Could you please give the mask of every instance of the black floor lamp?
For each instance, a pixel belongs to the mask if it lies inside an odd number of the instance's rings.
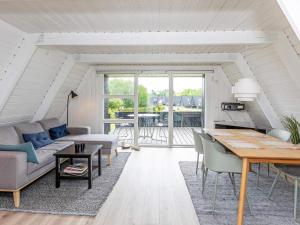
[[[77,95],[72,89],[71,91],[68,95],[67,100],[67,127],[68,125],[69,111],[69,105],[70,95],[73,100],[75,98],[78,97],[78,93]]]

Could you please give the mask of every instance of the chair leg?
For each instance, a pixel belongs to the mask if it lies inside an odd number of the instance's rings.
[[[108,154],[108,165],[110,166],[112,163],[112,155],[110,154]]]
[[[289,184],[288,181],[287,175],[283,176],[285,177],[285,181],[287,185]]]
[[[276,184],[278,180],[280,175],[280,171],[278,170],[277,174],[274,180],[268,195],[267,197],[269,200],[274,190]]]
[[[230,180],[232,184],[235,197],[237,197],[236,193],[236,189],[234,177],[233,173],[231,174],[232,173],[228,173]]]
[[[198,174],[199,158],[200,154],[201,153],[197,152],[197,157],[196,170],[196,174]]]
[[[116,147],[115,152],[116,156],[118,156],[118,151]]]
[[[214,213],[216,204],[217,191],[218,179],[219,173],[216,174],[215,182],[214,191],[213,206],[213,210],[212,210]]]
[[[201,165],[202,179],[202,189],[203,191],[204,182],[205,170],[204,161],[202,161]]]
[[[202,187],[203,187],[202,190],[202,196],[204,194],[206,181],[208,173],[208,169],[206,168],[204,172],[204,177]]]
[[[298,179],[295,179],[294,195],[294,220],[296,220],[297,216],[297,208],[298,194]]]
[[[246,199],[247,203],[250,213],[250,215],[253,215],[252,208],[251,204],[250,203],[248,193],[246,193]]]
[[[267,166],[268,178],[270,175],[270,164],[268,162]]]
[[[259,179],[260,175],[261,163],[259,163],[258,166],[257,170],[256,183],[256,187],[258,190],[259,184]]]

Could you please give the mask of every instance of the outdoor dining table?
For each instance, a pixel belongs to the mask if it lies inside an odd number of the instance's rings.
[[[153,131],[151,128],[152,123],[150,123],[149,119],[151,119],[155,118],[160,117],[160,115],[155,113],[138,113],[139,124],[144,125],[145,128],[142,137],[144,138],[148,137],[153,138]],[[134,114],[129,114],[128,117],[134,118]]]
[[[242,225],[244,220],[244,211],[245,197],[247,186],[247,182],[249,169],[251,163],[266,163],[289,164],[300,164],[300,147],[296,145],[289,143],[281,141],[275,138],[268,135],[263,134],[253,130],[241,129],[204,129],[210,136],[223,145],[234,154],[242,159],[242,171],[240,189],[240,194],[238,211],[237,220],[237,225]]]

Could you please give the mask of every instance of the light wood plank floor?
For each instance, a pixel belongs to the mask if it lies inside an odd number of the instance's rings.
[[[70,216],[47,215],[39,214],[22,213],[0,212],[0,225],[103,225],[199,225],[191,200],[177,161],[190,160],[196,160],[196,154],[193,149],[181,148],[168,149],[166,148],[144,148],[139,152],[133,151],[123,172],[119,180],[114,189],[96,217]]]

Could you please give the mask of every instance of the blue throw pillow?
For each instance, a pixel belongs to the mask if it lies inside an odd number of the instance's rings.
[[[67,129],[67,128],[66,124],[63,124],[63,125],[49,129],[49,133],[51,138],[52,139],[54,140],[68,135],[69,134],[70,134]]]
[[[39,163],[35,150],[31,142],[29,142],[25,143],[16,145],[6,145],[0,144],[0,151],[9,151],[26,152],[27,154],[27,161],[30,162],[35,163]]]
[[[47,132],[44,131],[44,132],[28,134],[22,134],[23,138],[25,142],[31,142],[35,149],[38,149],[42,147],[50,144],[54,142],[54,141],[50,139],[47,133]]]

